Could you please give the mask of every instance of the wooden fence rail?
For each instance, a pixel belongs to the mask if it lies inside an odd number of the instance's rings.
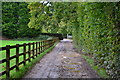
[[[45,51],[47,49],[54,45],[58,40],[58,38],[53,38],[55,39],[41,41],[39,42],[27,43],[21,44],[17,44],[13,46],[7,45],[5,46],[7,47],[0,47],[0,51],[6,50],[6,59],[4,59],[0,60],[0,64],[7,62],[6,63],[6,70],[5,70],[1,72],[0,71],[0,76],[4,75],[5,74],[6,74],[6,78],[9,78],[10,76],[10,71],[16,68],[16,71],[20,70],[19,69],[19,65],[24,64],[22,65],[26,65],[26,61],[27,61],[31,62],[31,58],[34,59],[41,53]],[[10,56],[10,49],[16,49],[16,55],[12,56]],[[14,66],[10,67],[10,63],[12,59],[16,59],[16,64]],[[23,61],[20,62],[19,60],[20,56],[23,56]],[[18,52],[20,51],[20,47],[23,47],[23,53]],[[28,47],[28,51],[26,50],[27,48],[25,47]],[[27,55],[28,53],[28,58],[26,57]]]

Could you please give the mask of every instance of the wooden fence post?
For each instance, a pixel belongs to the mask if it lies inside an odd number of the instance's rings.
[[[39,55],[40,53],[40,41],[39,43]]]
[[[42,46],[41,48],[42,44],[42,42],[40,42],[40,48],[41,51],[39,51],[42,53],[41,50],[42,51]]]
[[[46,49],[48,49],[49,45],[49,40],[47,41],[47,45]]]
[[[31,48],[30,43],[28,45],[28,50],[29,62],[31,61],[31,55],[30,57],[31,54],[31,50],[30,52]]]
[[[36,41],[36,58],[37,56],[38,50],[37,52],[38,48],[37,43]]]
[[[48,44],[48,48],[50,48],[50,44],[51,40],[49,40]]]
[[[49,47],[51,47],[52,40],[50,40]]]
[[[23,56],[24,61],[24,65],[26,65],[26,42],[24,45],[24,58]]]
[[[53,39],[52,41],[51,39],[50,48],[52,45]]]
[[[50,40],[49,45],[50,48],[51,46],[51,44],[52,40]]]
[[[44,47],[41,47],[41,54],[43,51],[42,52],[43,48]],[[43,42],[41,42],[41,46],[43,46]]]
[[[35,56],[34,53],[35,46],[34,45],[35,43],[33,41],[33,60]]]
[[[51,41],[53,40],[50,40],[49,45],[50,48],[51,46]]]
[[[10,78],[10,45],[6,45],[6,78]]]
[[[47,40],[45,43],[45,48],[43,49],[46,49],[47,45]]]
[[[54,40],[52,40],[52,42],[51,46],[53,46]]]
[[[20,70],[19,69],[19,44],[16,44],[16,71]]]
[[[42,53],[43,51],[43,41],[42,43]]]
[[[49,41],[46,41],[46,45],[45,49],[49,48],[48,47],[48,45]]]
[[[49,42],[50,44],[50,40],[49,39],[47,49],[50,47]]]
[[[43,51],[44,53],[45,46],[43,46]],[[43,40],[43,45],[45,45],[44,42]]]

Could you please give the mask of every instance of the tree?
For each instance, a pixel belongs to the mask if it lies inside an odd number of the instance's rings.
[[[50,33],[55,33],[53,32],[57,33],[55,32],[59,33],[63,33],[68,34],[66,33],[71,33],[72,29],[71,31],[72,27],[71,25],[74,21],[74,19],[76,15],[76,11],[75,10],[76,8],[75,3],[57,3],[43,2],[41,3],[36,2],[32,3],[29,3],[28,7],[30,10],[31,16],[30,21],[28,25],[29,27],[34,28],[41,29],[41,30],[43,29]]]
[[[18,20],[17,19],[18,17],[17,12],[18,8],[17,4],[18,5],[17,3],[8,2],[7,4],[7,2],[3,2],[2,5],[2,31],[3,35],[4,35],[10,38],[11,37],[12,38],[17,36],[18,35],[14,33],[18,33],[17,32],[18,24],[17,26]]]
[[[3,35],[9,38],[25,37],[33,37],[37,35],[37,33],[38,35],[40,31],[35,29],[32,29],[27,26],[29,21],[30,16],[29,11],[28,7],[27,9],[28,4],[24,2],[3,2],[2,7],[3,7],[2,10],[2,31]]]

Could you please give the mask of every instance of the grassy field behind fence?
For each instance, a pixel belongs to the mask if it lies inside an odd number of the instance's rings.
[[[7,45],[11,45],[12,46],[13,45],[27,43],[32,43],[37,41],[19,41],[5,40],[0,40],[2,41],[2,45],[0,45],[0,47],[5,47]],[[0,51],[0,54],[3,56],[0,56],[0,60],[7,58],[6,57],[6,50],[2,50],[4,51]],[[0,63],[0,72],[5,70],[6,68],[6,63],[2,63],[1,65]],[[10,56],[12,56],[16,55],[16,49],[14,48],[12,49],[10,49]],[[16,64],[16,59],[12,59],[10,62],[10,67]],[[23,47],[20,47],[19,49],[19,53],[23,53]],[[23,61],[23,56],[20,56],[19,59],[20,62]],[[28,46],[26,46],[26,51],[28,51]],[[13,71],[10,72],[13,73],[15,72],[15,68]],[[27,59],[28,55],[28,53],[26,56]],[[20,65],[21,68],[23,65]],[[30,46],[33,47],[33,45]],[[36,46],[35,47],[36,49]]]
[[[18,44],[28,43],[37,42],[35,41],[18,41],[6,40],[0,40],[2,41],[2,45],[1,43],[0,47],[5,47],[6,45],[10,45],[10,46]],[[4,51],[6,50],[0,52],[0,54],[3,56],[1,57],[0,55],[0,60],[6,58],[6,53],[5,55],[6,51]],[[16,54],[15,51],[16,53],[16,49],[14,48],[15,49],[10,49],[10,54],[11,52],[10,56],[12,56]],[[19,47],[21,48],[19,50],[21,54],[23,51],[23,47]],[[28,47],[27,45],[27,49],[28,51]]]

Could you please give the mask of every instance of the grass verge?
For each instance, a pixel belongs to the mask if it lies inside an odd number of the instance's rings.
[[[105,69],[103,68],[101,68],[94,64],[94,60],[88,56],[84,55],[81,56],[88,62],[88,63],[92,68],[92,69],[96,71],[98,75],[102,78],[109,78],[109,76],[107,74]]]
[[[7,45],[12,45],[10,46],[14,45],[19,44],[29,43],[36,42],[38,40],[30,41],[23,41],[11,40],[0,40],[0,42],[2,42],[2,44],[0,46],[1,47],[5,47]],[[40,40],[39,39],[39,41],[40,41]]]
[[[57,43],[54,44],[54,45],[39,55],[29,63],[28,63],[24,66],[21,67],[19,71],[12,73],[10,78],[12,79],[13,78],[22,78],[27,72],[28,71],[41,59],[42,59],[43,56],[49,52],[55,47]]]

